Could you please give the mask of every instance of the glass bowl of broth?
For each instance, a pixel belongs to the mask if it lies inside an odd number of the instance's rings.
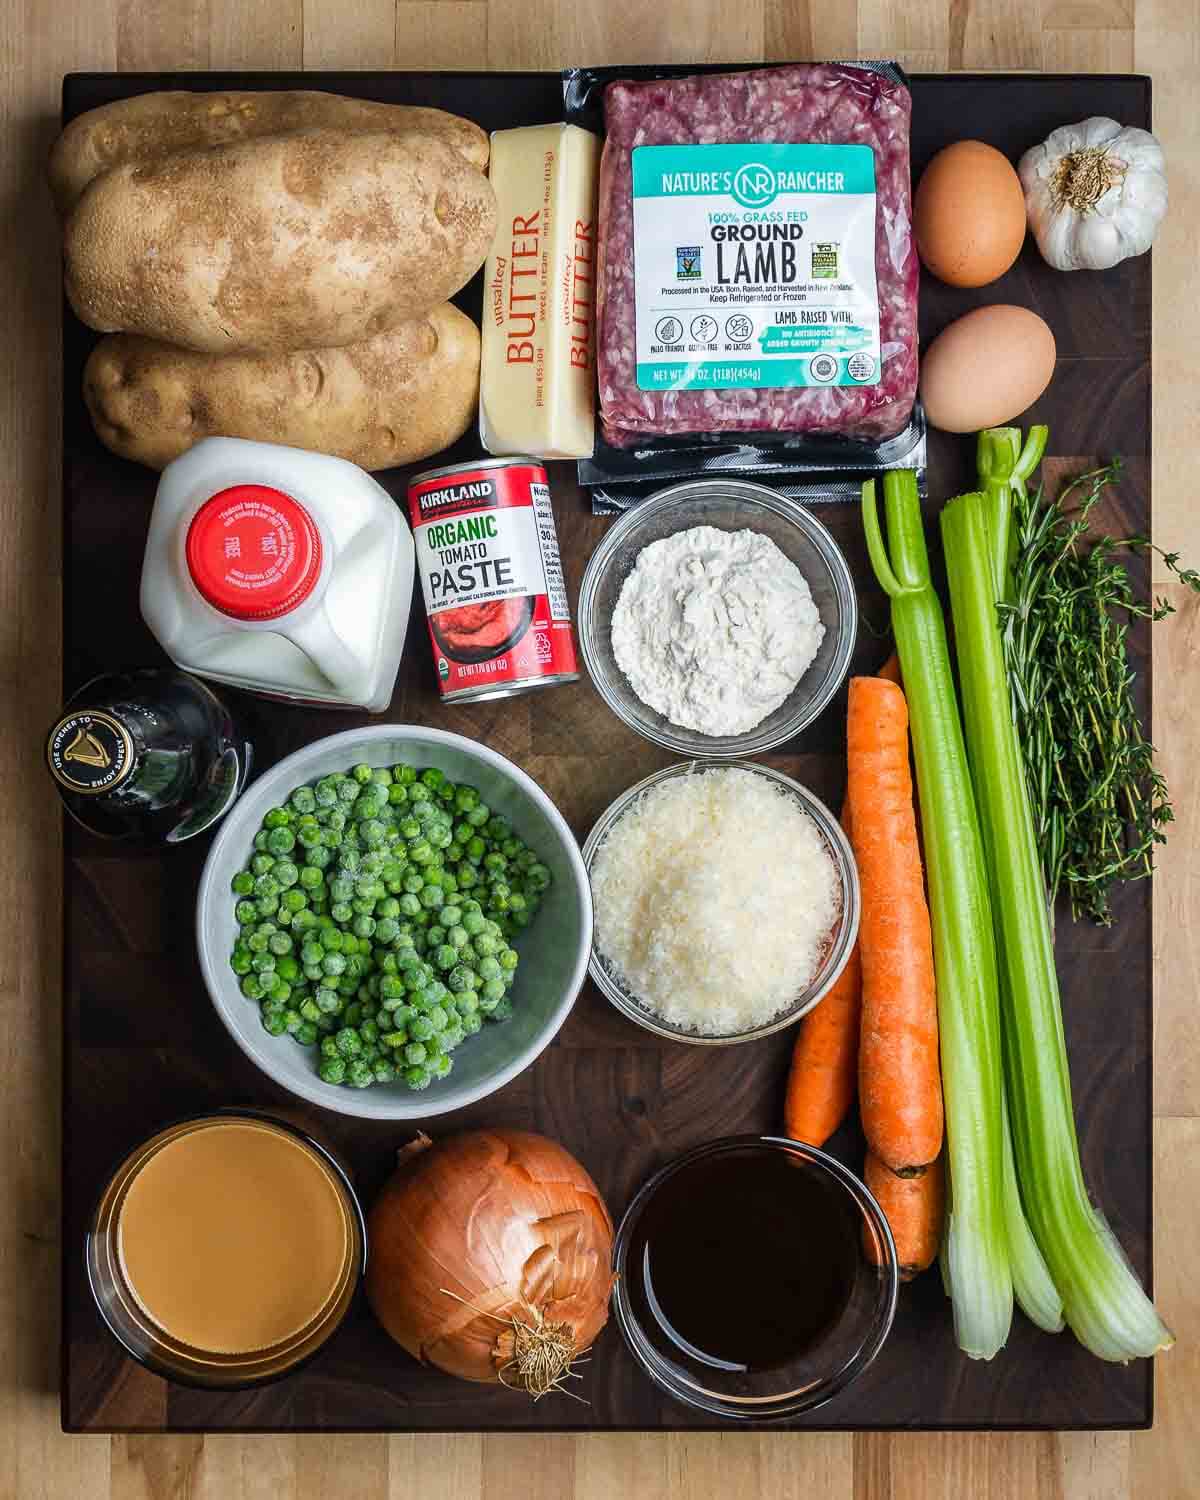
[[[638,1363],[661,1389],[686,1404],[724,1419],[759,1421],[794,1417],[832,1399],[871,1364],[892,1328],[900,1271],[886,1217],[863,1182],[824,1151],[785,1138],[748,1135],[707,1142],[666,1165],[643,1185],[624,1214],[614,1246],[614,1303],[618,1324]]]
[[[239,1389],[281,1378],[313,1356],[339,1327],[352,1302],[366,1264],[366,1234],[363,1213],[346,1172],[326,1147],[290,1121],[252,1110],[223,1110],[170,1124],[127,1154],[102,1192],[86,1237],[85,1257],[89,1282],[99,1313],[111,1333],[134,1359],[167,1379],[207,1388]]]

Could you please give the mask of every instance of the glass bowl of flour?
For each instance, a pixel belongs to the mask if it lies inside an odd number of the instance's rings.
[[[848,672],[857,629],[856,593],[847,561],[826,528],[800,504],[765,487],[742,481],[711,478],[675,485],[638,504],[612,525],[589,561],[581,587],[578,615],[580,645],[591,680],[610,709],[627,725],[651,741],[690,758],[726,758],[761,754],[787,743],[813,722],[834,696]]]

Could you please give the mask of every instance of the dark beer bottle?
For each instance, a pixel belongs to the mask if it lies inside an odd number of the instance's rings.
[[[47,762],[67,809],[88,830],[107,837],[136,838],[152,843],[177,843],[199,834],[220,819],[242,790],[250,767],[252,747],[238,731],[226,707],[205,684],[190,675],[169,667],[100,675],[74,694],[47,738]]]

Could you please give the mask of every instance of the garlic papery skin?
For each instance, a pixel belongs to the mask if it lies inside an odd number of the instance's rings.
[[[1163,151],[1153,134],[1140,128],[1123,126],[1108,117],[1094,117],[1055,129],[1045,142],[1028,150],[1020,160],[1018,172],[1025,195],[1028,221],[1044,259],[1057,270],[1106,269],[1149,249],[1169,203]]]

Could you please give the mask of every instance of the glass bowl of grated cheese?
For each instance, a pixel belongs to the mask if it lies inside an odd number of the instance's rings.
[[[616,717],[647,739],[686,757],[725,758],[763,754],[793,740],[827,707],[847,675],[858,629],[854,581],[845,557],[826,527],[797,501],[755,483],[712,477],[671,486],[636,505],[608,529],[586,567],[579,595],[578,624],[581,651],[593,685]]]
[[[772,767],[738,760],[677,763],[644,779],[620,796],[597,821],[582,848],[592,892],[595,928],[588,972],[620,1013],[650,1032],[686,1043],[720,1045],[756,1040],[793,1024],[815,1006],[839,977],[855,946],[861,897],[850,841],[826,805],[799,782]]]

